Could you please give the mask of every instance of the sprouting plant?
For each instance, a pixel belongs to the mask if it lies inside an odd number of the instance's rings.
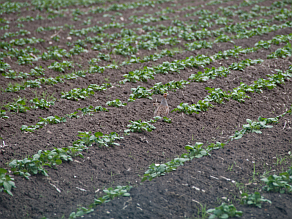
[[[4,119],[8,119],[10,117],[6,116],[6,111],[4,110],[0,110],[0,118]]]
[[[269,192],[276,192],[285,193],[285,191],[290,192],[292,192],[292,184],[291,186],[292,180],[292,169],[290,168],[291,169],[286,172],[281,173],[279,176],[274,174],[267,177],[262,177],[261,181],[262,181],[266,184],[263,188],[263,190],[265,190]]]
[[[93,95],[94,93],[93,89],[91,87],[90,90],[85,88],[75,88],[67,92],[62,92],[61,98],[77,101],[80,99],[84,99],[90,95]]]
[[[64,69],[70,68],[74,68],[73,63],[72,61],[65,61],[61,62],[54,62],[49,66],[47,67],[50,69],[52,69],[56,71],[63,72],[66,70]]]
[[[54,105],[55,101],[54,98],[52,101],[48,101],[44,99],[41,99],[35,98],[29,101],[29,102],[33,104],[32,108],[36,109],[38,108],[43,109],[48,108],[53,105]]]
[[[39,160],[40,154],[36,154],[31,158],[29,158],[29,157],[22,160],[17,160],[15,159],[9,163],[9,167],[11,167],[11,171],[16,175],[19,175],[26,178],[27,179],[29,179],[29,177],[32,174],[36,175],[36,174],[40,173],[48,177],[47,172],[44,168],[43,169],[42,162]]]
[[[203,144],[204,143],[198,142],[196,142],[195,145],[186,145],[185,148],[189,153],[188,156],[190,159],[197,158],[201,158],[201,157],[209,155],[210,156],[209,152],[210,152],[209,148],[205,149],[202,148]]]
[[[285,58],[291,56],[292,52],[292,50],[291,43],[287,43],[283,48],[280,48],[278,49],[274,52],[267,56],[268,59],[275,58]]]
[[[77,109],[81,111],[83,116],[89,114],[90,115],[94,115],[90,113],[93,112],[95,112],[95,110],[93,106],[88,106],[90,107],[79,108]]]
[[[15,178],[12,178],[7,174],[8,172],[9,171],[3,168],[0,168],[0,192],[4,191],[5,192],[12,196],[13,196],[12,191],[11,193],[11,189],[16,187],[14,181],[13,183],[14,179]]]
[[[20,97],[18,99],[14,99],[14,102],[12,103],[10,103],[4,106],[7,107],[9,111],[12,111],[18,113],[25,113],[28,109],[29,111],[29,107],[27,106],[26,105],[26,99],[24,99]]]
[[[106,102],[108,103],[105,103],[109,106],[117,107],[126,106],[127,104],[128,103],[123,103],[118,99],[115,100]]]
[[[98,59],[99,58],[102,60],[106,61],[110,61],[111,58],[110,55],[102,53],[99,53],[98,55]]]
[[[137,86],[139,87],[135,88],[131,88],[132,92],[132,94],[130,94],[130,99],[129,97],[128,101],[131,102],[135,101],[136,98],[145,98],[152,99],[152,97],[150,97],[154,94],[149,90],[148,90],[144,87]]]
[[[140,120],[136,121],[129,121],[132,123],[126,126],[130,129],[128,129],[124,130],[125,133],[129,133],[130,131],[133,132],[139,132],[146,131],[150,132],[155,129],[156,129],[156,127],[150,124],[148,123],[150,122],[145,122],[145,121],[143,122]]]
[[[222,204],[214,209],[211,209],[207,210],[207,213],[210,213],[209,219],[215,219],[217,218],[222,219],[226,219],[232,217],[238,217],[242,216],[242,211],[237,211],[234,205],[232,204],[230,205],[223,203]]]
[[[119,143],[114,142],[115,140],[119,140],[124,138],[122,137],[120,137],[117,133],[113,132],[112,132],[109,134],[103,134],[100,132],[99,131],[98,137],[95,142],[96,142],[96,143],[99,147],[106,146],[104,147],[115,146],[119,146]],[[94,135],[97,136],[97,134]]]
[[[262,196],[261,195],[259,192],[254,192],[254,194],[250,194],[244,193],[241,194],[241,204],[245,204],[255,206],[259,208],[261,208],[261,202],[267,202],[271,204],[271,201],[267,199],[266,199]]]

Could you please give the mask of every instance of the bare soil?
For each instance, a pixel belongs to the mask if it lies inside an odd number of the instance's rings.
[[[287,115],[271,129],[264,129],[262,134],[247,134],[241,139],[230,142],[223,149],[212,151],[211,156],[193,160],[180,167],[175,171],[153,180],[141,183],[141,177],[151,163],[164,163],[185,152],[185,145],[197,142],[209,143],[219,141],[225,141],[249,119],[255,120],[259,117],[274,117],[284,112],[292,103],[292,80],[272,90],[266,90],[262,93],[251,93],[244,104],[232,100],[223,104],[215,104],[214,108],[204,113],[189,115],[170,113],[171,123],[160,122],[153,124],[156,128],[153,132],[132,133],[119,142],[120,146],[105,148],[100,148],[94,145],[84,152],[84,159],[78,157],[72,162],[64,162],[55,169],[47,168],[49,176],[35,175],[28,180],[14,175],[16,187],[13,191],[13,198],[5,193],[0,193],[0,218],[40,218],[44,216],[48,218],[66,218],[80,206],[87,206],[93,202],[95,198],[104,195],[102,189],[119,185],[132,185],[131,196],[118,198],[100,206],[84,218],[190,218],[199,217],[200,203],[209,209],[219,206],[222,201],[233,204],[244,213],[242,218],[273,219],[292,219],[292,194],[267,193],[261,190],[263,185],[259,178],[264,172],[279,173],[291,166],[291,159],[288,154],[292,147],[291,115]],[[108,107],[105,103],[110,100],[119,99],[123,102],[127,101],[133,87],[142,86],[149,88],[158,82],[166,83],[173,80],[186,79],[204,68],[182,70],[179,74],[156,75],[155,79],[147,82],[129,83],[100,92],[84,100],[76,101],[61,99],[61,92],[77,88],[84,88],[91,84],[101,84],[108,81],[114,84],[123,78],[123,74],[145,66],[150,66],[201,54],[211,55],[234,47],[232,43],[218,43],[212,48],[193,52],[185,51],[171,58],[166,57],[154,62],[124,66],[117,69],[108,69],[102,74],[93,74],[60,84],[34,89],[28,89],[15,93],[1,92],[0,103],[6,104],[19,96],[29,100],[35,97],[34,92],[52,94],[59,100],[47,110],[30,110],[25,113],[7,113],[9,119],[0,119],[0,135],[8,146],[0,154],[0,167],[7,168],[7,163],[14,159],[22,159],[43,150],[70,146],[77,138],[78,131],[86,131],[107,133],[116,132],[122,135],[130,121],[138,120],[149,121],[153,116],[153,101],[160,101],[162,96],[153,94],[153,100],[139,99],[122,108]],[[248,84],[271,73],[276,69],[287,70],[292,58],[268,60],[266,56],[286,44],[280,44],[269,49],[225,60],[216,61],[206,67],[229,66],[231,63],[246,59],[264,59],[262,64],[248,67],[243,71],[233,71],[225,78],[218,78],[202,83],[192,83],[176,92],[169,92],[168,101],[171,110],[181,103],[195,103],[208,95],[206,87],[222,88],[225,92],[239,86],[241,81]],[[96,113],[75,119],[67,119],[66,123],[46,126],[32,133],[20,132],[20,126],[36,124],[40,118],[54,115],[63,116],[90,105],[107,107],[110,111]],[[69,17],[24,23],[25,27],[37,38],[43,38],[47,41],[34,46],[43,52],[49,46],[48,41],[53,32],[36,33],[35,29],[40,26],[57,26],[65,23],[77,25],[75,29],[81,28],[81,24],[72,21]],[[272,205],[264,203],[261,209],[239,205],[240,189],[232,181],[243,184],[245,190],[251,192],[260,191],[264,197],[272,201]],[[260,36],[235,41],[235,45],[245,47],[253,47],[257,41],[271,39],[277,35],[292,33],[292,28],[286,28]],[[88,61],[100,52],[89,50],[89,53],[76,56],[71,59],[84,67],[88,67]],[[18,65],[14,59],[3,58],[5,62],[9,63],[13,70],[27,72],[33,67]],[[68,32],[62,30],[59,47],[67,48],[66,39]],[[6,79],[1,75],[0,84],[4,89],[9,82],[20,82],[21,80]],[[122,11],[126,24],[130,15],[136,14],[135,10]],[[55,71],[46,69],[46,77],[53,77],[61,74]],[[156,12],[158,8],[143,8],[141,14]],[[49,66],[54,60],[40,61],[34,65]],[[22,12],[21,16],[35,16],[38,12]],[[7,14],[11,21],[18,19],[19,14]],[[171,24],[170,20],[147,25]],[[140,57],[154,52],[152,51],[140,51]],[[266,1],[258,5],[269,6],[273,1]],[[216,11],[216,6],[208,6],[204,9]],[[116,56],[115,61],[122,62],[124,57]],[[171,2],[159,5],[163,8],[169,7]],[[185,5],[197,5],[199,2],[189,2]],[[276,164],[279,157],[284,159],[281,164]],[[232,1],[221,6],[236,4]],[[102,60],[101,66],[110,64]],[[121,29],[110,29],[109,31],[117,32]],[[16,26],[8,31],[18,30]],[[96,20],[103,15],[97,14]],[[81,16],[81,22],[87,16]],[[183,20],[184,13],[179,14]],[[167,46],[158,49],[171,48]],[[127,28],[139,27],[135,25]],[[56,186],[61,192],[56,191]]]

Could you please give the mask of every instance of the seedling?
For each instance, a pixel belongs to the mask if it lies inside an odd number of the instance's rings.
[[[119,107],[125,106],[128,104],[126,103],[122,103],[119,99],[115,99],[117,100],[109,101],[106,103],[108,106]]]
[[[134,132],[141,132],[146,131],[150,132],[155,129],[156,129],[156,127],[150,124],[148,123],[150,122],[145,122],[145,121],[143,122],[140,120],[136,121],[129,121],[132,123],[126,126],[130,129],[128,129],[124,130],[125,133]]]
[[[254,194],[250,194],[244,193],[241,194],[241,204],[245,204],[258,207],[259,208],[261,208],[261,202],[267,202],[271,204],[272,202],[270,200],[266,199],[262,196],[261,195],[259,192],[255,192]]]
[[[226,219],[230,217],[238,217],[242,216],[242,211],[237,211],[233,204],[229,205],[224,203],[223,202],[220,206],[215,208],[216,209],[211,209],[207,210],[207,213],[210,213],[209,219],[213,219],[217,218],[222,219]]]
[[[5,168],[0,168],[0,192],[4,191],[5,192],[12,196],[13,196],[12,191],[11,193],[12,188],[15,188],[16,187],[14,181],[13,183],[14,179],[15,178],[11,178],[8,173],[8,170],[4,169]]]

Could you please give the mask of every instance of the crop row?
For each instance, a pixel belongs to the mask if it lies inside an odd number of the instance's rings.
[[[71,30],[70,33],[77,36],[81,34],[82,35],[84,35],[88,33],[89,32],[100,32],[104,30],[105,29],[113,27],[114,26],[110,26],[106,25],[103,27],[95,26],[84,29],[78,30]],[[285,10],[284,11],[280,9],[275,9],[272,14],[277,13],[279,13],[286,16],[289,16],[289,11]],[[6,33],[6,34],[1,37],[3,37],[5,38],[9,36],[13,36],[18,34],[18,32],[14,33]],[[194,30],[199,28],[200,27],[206,27],[201,25],[200,25],[196,28],[192,23],[191,28]],[[200,10],[206,14],[210,14],[211,12],[207,10]],[[123,25],[116,23],[113,25],[118,25],[117,28],[123,27]],[[118,35],[114,34],[115,38],[119,36],[119,33]],[[177,21],[179,22],[175,24],[184,23],[179,21]],[[201,12],[199,11],[195,14],[203,14],[198,12]],[[122,36],[128,36],[126,35],[128,34],[124,35],[122,32]],[[159,28],[160,28],[164,27],[160,25]],[[133,32],[132,32],[130,36],[134,35],[133,34]],[[206,18],[202,18],[202,22],[204,19]],[[217,17],[219,18],[219,14]],[[105,35],[107,34],[103,34],[101,35]],[[209,22],[208,22],[209,24],[211,23]],[[110,35],[109,37],[111,38]],[[274,8],[273,6],[272,8]],[[199,22],[201,22],[200,20]],[[185,28],[184,26],[183,28]],[[137,40],[139,40],[138,38]],[[121,41],[123,41],[122,39]]]
[[[47,176],[47,173],[43,166],[54,167],[62,162],[62,160],[69,161],[75,156],[82,156],[82,151],[95,143],[102,146],[113,145],[119,145],[113,141],[121,139],[115,132],[108,135],[103,135],[102,133],[98,132],[93,135],[89,132],[79,132],[79,139],[73,143],[73,146],[63,148],[55,149],[51,151],[47,150],[43,151],[41,150],[30,158],[26,158],[22,160],[12,160],[9,164],[13,173],[24,177],[28,179],[30,173],[34,174],[41,173]],[[267,88],[272,89],[278,84],[284,83],[284,79],[292,77],[291,71],[292,67],[284,73],[279,71],[277,74],[269,75],[269,79],[260,79],[255,82],[253,86],[248,86],[242,83],[241,86],[242,90],[251,92],[256,91],[260,92],[263,89]],[[178,164],[181,165],[185,162],[195,157],[208,155],[210,148],[214,148],[218,149],[219,146],[225,146],[220,143],[215,145],[211,145],[208,150],[202,148],[202,144],[191,146],[187,148],[192,156],[187,157],[184,154],[182,158],[177,158],[169,163],[171,167],[167,172],[174,170]],[[252,131],[262,128],[267,128],[266,123],[278,122],[276,120],[260,118],[258,123],[248,120],[248,125],[243,125],[244,129],[235,133],[234,136],[231,136],[231,140],[240,138],[247,132],[260,132],[258,131]],[[151,131],[156,128],[148,123],[155,122],[161,118],[156,118],[148,122],[140,122],[142,121],[130,122],[133,123],[127,126],[130,128],[125,130],[126,135],[130,132]],[[226,96],[215,95],[216,98],[210,99],[212,97],[208,96],[208,101],[212,101],[219,102],[218,97],[222,99],[227,99]],[[149,174],[149,172],[158,172],[154,169],[158,166],[154,164],[150,167],[155,170],[150,170],[144,174]],[[276,118],[278,119],[287,113],[291,111],[291,108],[290,110]],[[149,175],[145,175],[144,181],[149,176],[153,177],[152,173]],[[214,92],[214,89],[210,89],[211,93]]]
[[[271,75],[267,75],[268,79],[260,78],[252,84],[248,85],[241,83],[239,87],[237,87],[230,91],[223,91],[219,88],[207,88],[209,95],[204,98],[204,100],[200,100],[198,103],[194,104],[188,105],[188,103],[181,103],[175,109],[171,110],[177,112],[182,112],[189,115],[193,113],[197,113],[209,110],[207,109],[214,106],[210,103],[213,102],[221,104],[224,100],[228,101],[231,99],[235,100],[239,102],[244,102],[246,98],[251,98],[245,94],[248,92],[253,92],[262,93],[264,89],[271,89],[275,88],[278,84],[283,84],[286,79],[292,78],[292,67],[291,64],[286,72],[279,71],[275,74]]]
[[[240,47],[235,47],[235,49],[217,53],[210,58],[206,56],[199,55],[194,58],[190,57],[183,60],[170,63],[166,62],[153,68],[145,67],[141,70],[136,70],[123,76],[127,78],[119,83],[142,81],[146,81],[154,78],[154,74],[158,73],[179,72],[179,70],[189,66],[204,66],[210,63],[215,59],[219,59],[226,58],[231,56],[236,57],[240,54],[245,54],[250,52],[254,52],[261,48],[269,48],[271,44],[278,44],[282,42],[286,42],[290,40],[291,34],[287,35],[275,36],[272,40],[264,41],[260,41],[252,48],[243,49]],[[226,76],[230,73],[229,69],[237,70],[242,70],[246,67],[252,64],[256,64],[258,60],[245,60],[238,63],[232,63],[227,70],[227,68],[221,67],[217,69],[213,68],[212,69],[206,68],[204,72],[199,71],[197,74],[193,74],[187,79],[196,82],[200,82],[215,78],[216,77]],[[132,88],[133,93],[131,95],[129,101],[134,101],[135,98],[148,98],[152,96],[152,94],[161,94],[171,90],[173,91],[177,89],[183,88],[187,81],[179,81],[175,82],[173,81],[164,85],[157,83],[149,90],[143,87]],[[55,100],[49,101],[42,99],[35,98],[35,99],[28,101],[34,104],[28,108],[24,99],[19,98],[13,102],[4,106],[10,111],[17,112],[24,112],[27,110],[35,108],[39,108],[43,109],[49,107],[54,104]],[[106,88],[113,85],[105,84],[101,86],[97,85],[89,85],[88,88],[76,88],[68,92],[62,93],[62,97],[71,100],[76,100],[83,99],[91,95],[96,91],[106,90]],[[36,86],[40,86],[41,83],[52,84],[62,81],[61,77],[57,77],[56,79],[50,78],[47,79],[41,78],[26,84],[31,87]],[[290,49],[289,44],[282,49],[279,49],[267,57],[271,58],[284,57],[291,54],[291,49],[287,52],[286,48]],[[79,71],[80,72],[63,75],[62,78],[71,79],[84,76],[85,72]],[[10,89],[10,91],[17,91],[26,87],[23,85],[9,85],[6,90]],[[90,72],[103,72],[103,68],[99,67],[96,71],[93,66],[90,68]],[[4,117],[6,112],[2,109],[2,118]],[[48,83],[50,81],[53,83]]]

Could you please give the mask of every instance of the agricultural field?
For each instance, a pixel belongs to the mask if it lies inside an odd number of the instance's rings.
[[[40,219],[51,218],[203,218],[287,219],[292,218],[292,95],[292,0],[206,0],[62,0],[0,1],[0,218],[35,218]],[[154,116],[154,112],[166,93],[170,111],[167,117]]]

